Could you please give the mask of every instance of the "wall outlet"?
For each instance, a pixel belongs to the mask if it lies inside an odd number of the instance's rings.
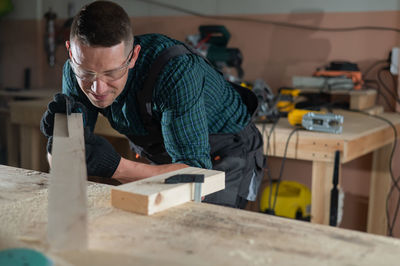
[[[393,47],[392,50],[391,54],[390,71],[393,75],[398,75],[399,60],[400,48],[400,47]]]

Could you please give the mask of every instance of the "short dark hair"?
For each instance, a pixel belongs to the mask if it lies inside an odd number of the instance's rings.
[[[124,41],[126,45],[133,46],[133,36],[131,24],[129,17],[122,7],[115,3],[108,1],[96,1],[84,6],[74,18],[71,27],[70,40],[76,39],[83,44],[90,46],[95,46],[110,47],[118,44]]]

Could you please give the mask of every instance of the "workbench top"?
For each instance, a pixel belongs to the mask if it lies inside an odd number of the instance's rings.
[[[314,224],[203,203],[188,203],[151,216],[138,215],[113,208],[110,203],[110,186],[88,182],[89,228],[89,249],[85,251],[56,253],[50,251],[46,239],[47,211],[47,194],[48,174],[0,165],[0,249],[16,247],[28,247],[41,251],[61,265],[224,265],[380,265],[398,265],[400,250],[400,240],[391,238]]]
[[[393,142],[394,140],[394,132],[392,127],[385,120],[389,121],[400,132],[400,116],[395,113],[383,113],[376,116],[372,116],[364,113],[339,110],[335,110],[333,113],[343,115],[344,119],[343,126],[343,132],[340,134],[327,133],[303,130],[297,131],[290,139],[287,152],[287,158],[316,161],[333,162],[336,149],[341,151],[341,161],[343,164]],[[267,152],[267,140],[264,144],[264,153],[273,156],[282,157],[290,134],[296,128],[290,125],[287,118],[281,118],[271,134],[269,149]],[[271,130],[272,124],[267,124],[257,123],[258,128],[262,134],[266,141]]]

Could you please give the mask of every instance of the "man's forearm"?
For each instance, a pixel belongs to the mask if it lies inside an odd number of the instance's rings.
[[[141,179],[169,172],[188,167],[188,165],[182,164],[173,164],[155,165],[151,165],[143,163],[133,161],[123,158],[121,158],[120,162],[112,178],[117,179],[124,183]]]

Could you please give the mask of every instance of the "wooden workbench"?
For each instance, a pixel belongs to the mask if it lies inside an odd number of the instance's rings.
[[[334,165],[335,150],[341,151],[340,164],[346,163],[373,151],[373,159],[370,190],[367,231],[371,233],[386,235],[386,197],[389,191],[391,183],[389,168],[389,159],[394,139],[394,132],[390,125],[383,121],[365,114],[346,111],[336,111],[335,114],[342,114],[344,118],[343,130],[342,134],[332,134],[302,130],[295,133],[290,140],[286,158],[312,161],[312,206],[311,214],[313,223],[329,224],[330,192],[332,188],[332,181]],[[287,119],[280,119],[271,136],[269,152],[266,141],[271,128],[271,124],[258,124],[258,128],[263,133],[264,141],[264,152],[270,156],[283,157],[287,140],[294,127],[289,124]],[[400,133],[400,115],[392,113],[384,113],[379,116],[391,121]]]
[[[305,131],[300,131],[294,134],[290,140],[287,158],[298,159],[312,161],[312,223],[329,224],[329,214],[330,192],[332,184],[334,154],[336,150],[341,150],[341,163],[346,163],[370,152],[374,152],[374,159],[371,183],[370,199],[367,228],[368,232],[386,235],[385,199],[391,183],[388,168],[388,160],[393,139],[393,131],[388,124],[380,120],[362,114],[342,111],[344,117],[343,134],[333,134]],[[45,143],[39,141],[42,136],[39,130],[39,123],[43,113],[45,112],[48,101],[36,100],[37,101],[11,102],[10,106],[12,123],[19,126],[21,138],[20,152],[22,157],[21,168],[40,170],[40,164],[46,159],[40,159],[45,152]],[[281,119],[274,131],[271,140],[269,155],[278,157],[282,157],[288,136],[293,129],[286,119]],[[125,139],[125,137],[111,128],[106,118],[99,115],[95,130],[97,134]],[[266,141],[271,124],[258,124],[259,131],[263,132],[265,152],[266,153]],[[391,121],[400,129],[400,116],[393,114],[383,114],[383,116]]]
[[[0,132],[1,140],[0,145],[4,145],[7,151],[7,164],[14,166],[19,166],[19,162],[26,159],[24,158],[19,158],[18,152],[20,145],[18,136],[20,131],[17,125],[13,125],[10,120],[10,109],[9,104],[13,101],[23,101],[32,100],[45,99],[45,101],[49,101],[57,91],[49,88],[50,89],[38,89],[20,90],[12,91],[0,89],[0,113],[2,116],[0,119],[0,126],[4,128]],[[21,136],[21,139],[23,139],[27,136]]]
[[[11,143],[19,142],[18,149],[19,147],[20,161],[20,167],[27,169],[39,170],[44,171],[45,168],[43,164],[47,165],[47,161],[45,157],[46,149],[46,141],[39,129],[40,121],[47,108],[47,104],[52,99],[46,99],[42,100],[16,101],[9,102],[10,110],[10,120],[13,125],[17,127],[19,133],[9,136]],[[104,136],[108,136],[120,138],[126,138],[111,128],[106,118],[99,114],[94,133]]]
[[[35,171],[9,167],[0,165],[0,249],[19,247],[33,248],[42,252],[54,260],[59,265],[241,265],[375,265],[397,265],[400,252],[400,240],[391,238],[282,218],[251,212],[202,203],[188,203],[151,216],[139,215],[112,208],[110,204],[110,186],[101,184],[88,183],[89,225],[89,249],[85,251],[55,253],[50,251],[46,238],[47,214],[47,193],[48,175]]]

